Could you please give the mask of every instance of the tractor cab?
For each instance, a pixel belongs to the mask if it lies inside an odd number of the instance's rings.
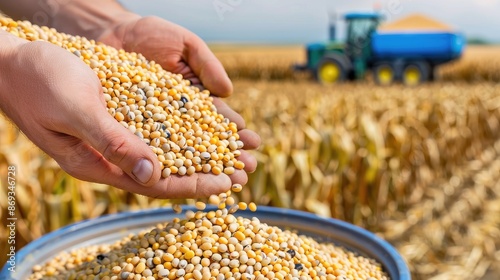
[[[382,18],[380,14],[372,13],[350,13],[345,15],[345,19],[347,27],[347,38],[345,48],[345,53],[353,63],[354,70],[357,75],[364,75],[366,70],[364,66],[371,56],[371,36],[376,30]]]
[[[360,79],[364,76],[370,61],[371,55],[371,36],[376,30],[381,20],[381,15],[374,13],[349,13],[344,16],[347,28],[346,33],[346,41],[340,49],[326,49],[316,67],[316,78],[322,82],[328,84],[349,79]]]
[[[309,44],[306,49],[307,61],[306,65],[295,65],[295,70],[309,70],[313,72],[317,80],[327,84],[349,79],[360,78],[366,73],[366,64],[370,57],[371,53],[370,42],[371,44],[371,34],[375,31],[379,24],[381,19],[381,15],[374,13],[350,13],[344,16],[347,28],[346,32],[347,37],[345,42],[340,42],[335,38],[336,30],[335,21],[330,21],[330,39],[328,43],[319,43]]]

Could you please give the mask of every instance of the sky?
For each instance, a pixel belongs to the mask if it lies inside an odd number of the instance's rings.
[[[257,43],[280,44],[297,44],[326,41],[328,37],[329,14],[343,15],[348,12],[357,12],[374,11],[375,7],[385,16],[386,21],[396,20],[413,13],[421,13],[447,24],[453,27],[470,38],[480,38],[500,44],[500,0],[329,0],[193,0],[119,0],[125,7],[141,15],[155,15],[174,22],[191,30],[209,43]],[[339,38],[343,37],[343,21],[339,18],[337,24]]]

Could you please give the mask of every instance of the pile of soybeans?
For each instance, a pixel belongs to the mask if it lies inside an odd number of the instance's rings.
[[[184,219],[177,218],[135,235],[131,235],[113,244],[95,245],[60,254],[45,264],[36,265],[29,279],[127,279],[142,280],[165,279],[229,280],[244,279],[322,279],[389,279],[380,264],[374,260],[361,256],[330,243],[320,243],[309,237],[262,223],[256,218],[248,219],[234,215],[238,209],[257,210],[254,203],[232,203],[229,190],[218,204],[219,210],[206,211],[203,203],[197,203],[198,212],[187,211]],[[136,53],[128,53],[81,37],[64,34],[50,28],[37,26],[25,21],[16,21],[0,16],[0,28],[29,41],[43,40],[55,44],[71,52],[92,68],[101,82],[109,114],[151,147],[161,164],[163,178],[172,174],[187,175],[199,172],[230,175],[245,165],[237,159],[243,144],[238,137],[236,124],[218,114],[208,91],[201,91],[180,76],[164,70],[160,66]],[[233,191],[241,191],[241,185],[233,185]]]
[[[63,252],[43,266],[35,266],[30,279],[128,279],[143,280],[166,279],[226,280],[247,279],[291,279],[295,280],[318,279],[361,279],[372,280],[389,278],[376,261],[356,254],[330,243],[319,243],[313,239],[289,230],[285,230],[263,223],[257,218],[250,219],[236,216],[224,208],[213,211],[187,211],[184,219],[176,218],[167,223],[158,225],[154,228],[135,235],[131,235],[111,245],[96,245],[83,248],[70,252]]]
[[[196,172],[212,173],[217,175],[223,172],[228,175],[234,174],[235,169],[244,169],[244,163],[237,159],[244,144],[239,139],[236,124],[218,113],[209,92],[205,90],[201,91],[180,75],[171,73],[163,69],[160,65],[148,60],[142,54],[125,52],[85,38],[57,32],[56,29],[34,25],[27,21],[17,21],[0,16],[0,28],[18,37],[32,41],[46,41],[59,46],[71,52],[92,68],[100,80],[109,114],[149,145],[156,154],[161,165],[163,178],[172,174],[190,175]]]

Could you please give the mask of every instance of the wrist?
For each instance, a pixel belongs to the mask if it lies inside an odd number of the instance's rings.
[[[100,1],[74,0],[61,7],[53,18],[52,22],[52,26],[59,31],[74,35],[78,35],[98,41],[104,37],[117,37],[113,41],[119,40],[118,35],[115,30],[125,23],[140,18],[140,16],[125,9],[115,1]]]
[[[16,69],[13,69],[12,65],[17,56],[17,52],[20,46],[28,42],[28,41],[17,37],[5,31],[0,29],[0,90],[0,111],[5,112],[3,107],[7,102],[8,94],[12,92],[9,88],[9,75]]]

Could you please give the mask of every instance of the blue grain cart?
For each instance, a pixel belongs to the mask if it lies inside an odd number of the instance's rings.
[[[350,13],[345,16],[347,27],[347,42],[340,42],[333,40],[326,44],[311,44],[307,46],[307,64],[294,67],[298,70],[312,71],[318,81],[329,84],[350,79],[362,79],[368,70],[372,70],[376,82],[385,85],[400,81],[407,85],[416,85],[434,79],[435,68],[439,65],[456,59],[461,56],[465,43],[462,35],[453,31],[441,30],[416,30],[412,29],[404,30],[378,30],[382,17],[375,13]],[[334,27],[331,27],[331,33],[335,34]]]

